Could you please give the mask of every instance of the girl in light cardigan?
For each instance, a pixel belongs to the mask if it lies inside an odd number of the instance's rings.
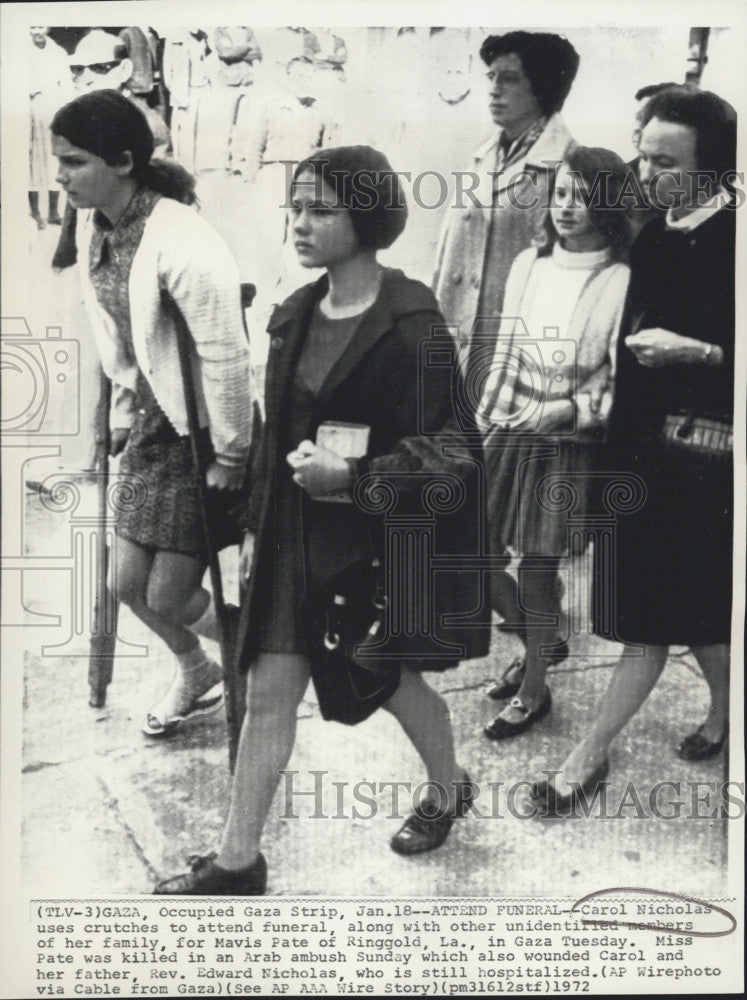
[[[503,604],[515,607],[515,619],[502,627],[516,632],[526,647],[524,655],[513,660],[489,695],[496,699],[513,698],[484,732],[492,739],[507,739],[524,731],[550,711],[552,697],[544,681],[548,664],[566,659],[569,647],[558,632],[558,571],[560,560],[569,547],[567,500],[573,496],[573,517],[582,516],[589,503],[591,472],[611,401],[612,359],[630,272],[623,260],[628,243],[628,218],[619,200],[628,169],[617,155],[605,149],[576,147],[567,154],[558,174],[546,228],[547,246],[527,249],[516,258],[508,279],[496,350],[486,378],[478,418],[485,434],[489,528],[492,552],[500,554],[512,550],[521,556],[518,589],[506,572],[502,576],[515,590]]]
[[[207,562],[195,473],[193,469],[173,314],[164,294],[178,306],[191,333],[191,356],[204,453],[208,456],[209,503],[219,545],[231,543],[228,511],[243,480],[250,441],[251,403],[249,352],[242,321],[239,278],[234,260],[218,235],[195,213],[193,178],[177,164],[151,160],[154,139],[143,113],[118,92],[106,90],[87,93],[59,110],[52,121],[53,151],[59,162],[58,180],[74,208],[93,210],[81,217],[79,246],[84,300],[91,319],[102,367],[112,383],[111,455],[121,453],[120,473],[129,480],[132,502],[118,512],[114,592],[175,654],[177,667],[172,683],[160,701],[147,712],[142,731],[151,736],[170,735],[184,719],[217,710],[222,705],[221,667],[206,656],[190,626],[205,613],[210,595],[200,586]]]

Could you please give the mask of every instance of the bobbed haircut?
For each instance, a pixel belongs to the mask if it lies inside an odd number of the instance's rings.
[[[408,214],[404,195],[397,176],[385,155],[372,147],[359,145],[326,149],[300,162],[294,171],[293,182],[305,171],[311,171],[335,193],[338,206],[346,209],[361,247],[367,249],[384,249],[389,247],[404,230]]]
[[[551,114],[562,109],[578,70],[580,58],[572,44],[565,38],[557,34],[516,31],[501,35],[490,35],[482,43],[479,55],[488,67],[498,56],[514,54],[520,57],[524,71],[529,80],[534,95],[544,114]]]
[[[712,92],[696,90],[685,86],[676,86],[665,89],[653,96],[646,106],[642,121],[644,127],[654,118],[664,121],[691,127],[696,131],[695,153],[698,170],[715,174],[718,180],[736,171],[736,137],[737,115],[735,109],[727,102]]]

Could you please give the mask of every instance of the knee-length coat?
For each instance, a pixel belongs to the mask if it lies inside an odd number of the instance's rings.
[[[490,636],[489,572],[481,559],[486,552],[483,473],[480,437],[464,399],[454,342],[443,328],[444,322],[432,293],[424,284],[406,278],[401,271],[386,269],[378,296],[319,391],[303,437],[314,440],[320,423],[336,420],[370,426],[368,455],[359,462],[358,480],[350,490],[356,501],[348,504],[317,501],[301,491],[305,577],[310,587],[333,578],[366,556],[372,545],[384,563],[384,579],[389,579],[392,532],[417,540],[423,574],[413,606],[407,604],[407,586],[403,586],[390,620],[407,621],[412,627],[400,628],[397,638],[404,657],[422,669],[443,669],[461,659],[487,655]],[[266,376],[266,423],[252,462],[252,486],[246,525],[257,533],[250,582],[241,610],[237,648],[240,670],[247,671],[258,650],[276,539],[274,529],[280,475],[285,471],[287,444],[284,435],[295,371],[314,308],[328,289],[327,276],[300,289],[276,309],[268,327],[271,344]],[[302,603],[308,594],[287,593],[285,599]]]
[[[551,116],[539,138],[524,155],[495,173],[496,155],[500,134],[495,136],[476,151],[462,179],[462,195],[455,192],[451,195],[437,252],[437,261],[432,284],[447,321],[454,326],[465,362],[480,309],[487,318],[499,317],[502,311],[505,286],[513,261],[539,237],[549,205],[557,169],[575,141],[558,113]],[[483,334],[484,346],[490,355],[495,339],[495,327],[493,335]],[[476,182],[474,194],[466,195],[466,184]],[[486,295],[486,285],[492,290],[492,298]]]
[[[733,424],[735,344],[735,212],[733,207],[723,208],[689,231],[667,228],[664,218],[647,223],[630,251],[631,278],[618,342],[616,392],[610,418],[605,469],[614,475],[635,476],[628,501],[616,516],[614,557],[606,568],[598,553],[595,592],[595,632],[630,643],[697,646],[729,643],[731,632],[733,517],[733,462],[730,456],[712,460],[671,450],[662,441],[666,416],[681,413],[713,419],[726,426]],[[627,336],[649,328],[662,328],[722,348],[723,364],[675,364],[647,367],[639,363],[625,342]]]

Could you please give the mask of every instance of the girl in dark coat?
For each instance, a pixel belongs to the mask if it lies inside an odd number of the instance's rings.
[[[356,722],[381,704],[397,718],[424,762],[434,794],[418,805],[392,841],[393,850],[412,855],[443,844],[455,817],[464,815],[475,789],[455,759],[448,706],[420,672],[455,667],[460,659],[486,655],[489,643],[489,602],[484,592],[486,573],[476,562],[485,540],[479,496],[481,453],[472,420],[457,406],[462,398],[454,347],[432,294],[425,286],[377,264],[376,250],[389,246],[404,228],[407,210],[387,158],[366,146],[327,150],[301,163],[295,172],[291,207],[294,242],[302,265],[328,269],[320,280],[299,290],[277,309],[270,323],[271,350],[266,383],[266,426],[253,469],[248,541],[242,554],[242,567],[253,556],[239,630],[239,662],[248,675],[247,709],[240,742],[229,816],[219,854],[195,860],[192,872],[159,883],[155,892],[179,894],[260,894],[265,890],[266,868],[258,843],[279,779],[294,746],[297,708],[312,676],[324,717]],[[357,586],[373,557],[380,558],[389,605],[381,641],[381,684],[364,706],[324,670],[315,642],[323,627],[316,611],[328,596]],[[370,429],[364,457],[351,458],[319,445],[320,430],[334,421]],[[429,550],[428,558],[395,557],[398,544]],[[329,502],[343,491],[355,502]]]

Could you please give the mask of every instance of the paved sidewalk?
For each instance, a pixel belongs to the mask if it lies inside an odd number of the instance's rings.
[[[500,706],[485,697],[485,689],[520,648],[516,638],[495,633],[490,656],[432,679],[452,709],[459,758],[479,786],[486,816],[456,823],[444,848],[410,860],[391,852],[387,841],[402,821],[392,817],[392,792],[385,789],[374,795],[377,809],[373,818],[350,818],[354,805],[365,815],[372,810],[353,799],[355,782],[423,781],[422,765],[393,720],[383,711],[353,729],[322,722],[310,688],[300,710],[297,745],[289,766],[296,791],[314,790],[314,772],[323,772],[323,799],[295,796],[289,809],[283,785],[275,801],[264,839],[271,894],[368,895],[581,895],[611,885],[644,886],[715,898],[724,896],[727,822],[707,817],[719,800],[712,792],[698,808],[704,818],[692,818],[690,782],[721,782],[724,759],[696,764],[681,762],[672,748],[703,719],[708,691],[689,653],[674,654],[649,702],[613,747],[607,810],[614,813],[631,781],[646,812],[650,788],[660,781],[681,782],[682,815],[669,819],[636,815],[636,802],[628,796],[620,818],[546,820],[518,818],[507,810],[506,788],[559,763],[580,732],[609,676],[620,648],[585,634],[572,639],[573,657],[551,672],[553,711],[530,732],[510,741],[494,744],[481,734]],[[22,814],[23,883],[33,897],[86,897],[149,892],[154,879],[183,870],[186,855],[216,848],[226,809],[229,785],[225,725],[222,714],[190,723],[168,741],[150,741],[140,733],[141,716],[170,680],[172,663],[164,646],[152,644],[146,655],[125,655],[139,650],[121,644],[105,708],[89,709],[86,658],[40,656],[41,645],[60,641],[70,630],[52,572],[39,592],[25,594],[31,614],[61,614],[60,627],[30,630],[24,670]],[[26,520],[35,550],[62,551],[70,529],[64,515],[47,512],[34,494],[26,497]],[[123,608],[119,635],[134,644],[148,642],[144,628]],[[227,559],[228,593],[236,579]],[[401,797],[400,813],[407,812],[407,797]],[[217,644],[206,639],[210,651],[217,655]]]

